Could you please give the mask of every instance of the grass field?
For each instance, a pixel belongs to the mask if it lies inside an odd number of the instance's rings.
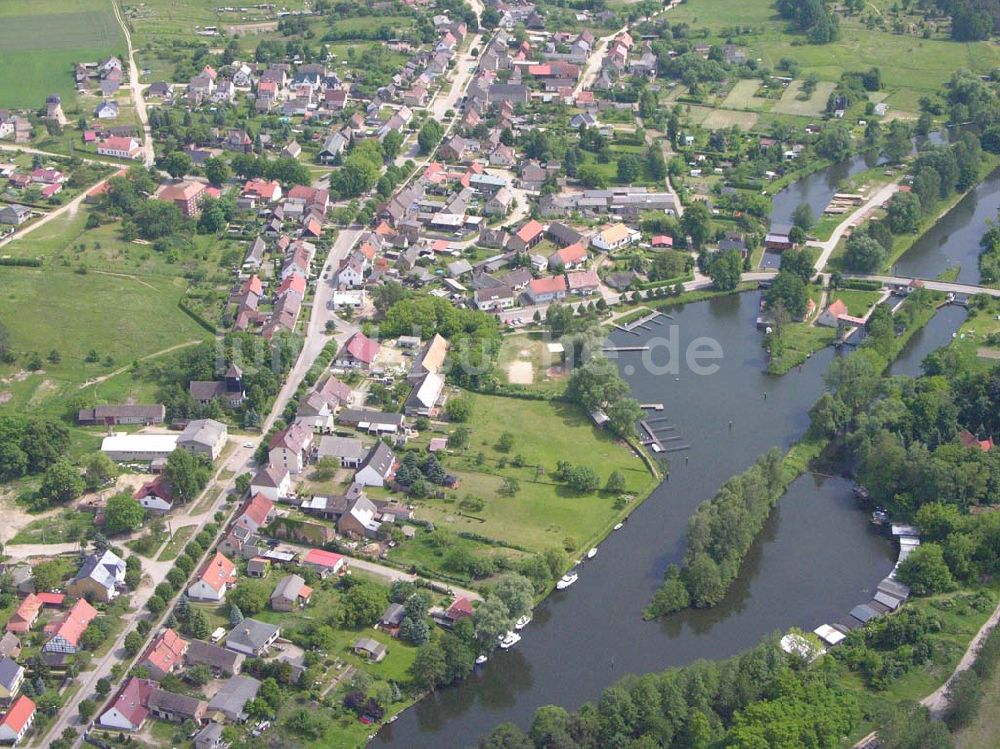
[[[763,108],[769,103],[768,99],[754,96],[761,86],[761,82],[756,79],[745,79],[737,82],[720,106],[729,109],[748,109]]]
[[[972,724],[952,735],[956,749],[994,749],[1000,745],[1000,721],[996,720],[1000,712],[1000,671],[991,680],[984,684],[983,699],[977,717]]]
[[[560,364],[560,359],[548,353],[546,340],[539,334],[510,335],[504,338],[499,357],[498,368],[501,374],[509,384],[515,384],[546,392],[559,392],[565,388],[566,380],[561,376],[549,376],[547,370]]]
[[[876,291],[850,290],[842,290],[834,292],[830,296],[831,300],[838,299],[842,300],[848,307],[848,312],[851,316],[862,317],[871,309],[881,296],[880,292]]]
[[[801,44],[801,37],[787,34],[787,24],[776,16],[772,0],[743,0],[738,4],[739,18],[734,18],[733,0],[692,0],[669,11],[671,23],[686,22],[697,28],[707,28],[713,36],[707,42],[724,42],[735,22],[752,29],[752,33],[734,38],[733,43],[749,49],[751,57],[760,57],[763,64],[773,69],[782,58],[795,59],[802,67],[801,74],[815,73],[821,80],[836,82],[845,71],[862,71],[874,66],[880,66],[890,109],[915,114],[920,96],[935,94],[955,70],[964,67],[979,73],[988,73],[1000,63],[1000,47],[987,42],[959,43],[944,39],[927,39],[867,29],[857,16],[841,17],[841,40],[825,45]],[[814,97],[825,104],[826,98],[816,93]]]
[[[0,2],[0,107],[41,107],[48,93],[62,94],[65,109],[76,100],[73,64],[77,62],[95,61],[110,54],[121,54],[124,48],[124,40],[114,17],[110,0],[36,0],[32,2]]]
[[[445,469],[461,477],[461,487],[441,500],[420,501],[417,516],[434,521],[436,527],[471,532],[541,551],[570,539],[577,552],[588,547],[613,524],[624,508],[616,505],[616,498],[601,492],[580,496],[549,477],[559,460],[595,467],[603,484],[611,472],[618,469],[625,476],[628,492],[643,500],[657,483],[641,461],[627,446],[612,439],[607,433],[596,430],[581,409],[570,404],[479,395],[472,395],[474,402],[470,444],[464,452],[444,458]],[[486,501],[482,511],[462,512],[458,506],[458,500],[472,494]],[[503,496],[499,490],[506,477],[517,478],[521,489],[513,496]],[[495,449],[502,432],[515,434],[514,447],[506,454]],[[526,464],[520,468],[499,465],[502,459],[509,461],[517,455],[523,455]],[[478,466],[475,458],[482,451],[486,460]],[[537,477],[536,466],[544,468],[545,473]]]
[[[824,111],[830,94],[834,89],[836,84],[831,81],[823,81],[817,84],[816,89],[808,99],[802,98],[802,81],[797,80],[790,83],[784,92],[781,98],[774,106],[773,111],[779,113],[810,117],[818,116]]]

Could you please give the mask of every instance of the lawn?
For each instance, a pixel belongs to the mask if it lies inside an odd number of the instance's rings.
[[[26,358],[23,354],[17,364],[0,368],[0,392],[8,393],[6,409],[47,408],[55,396],[77,395],[84,383],[111,374],[141,358],[190,341],[205,339],[207,333],[177,306],[187,284],[183,279],[141,278],[124,274],[92,273],[80,274],[66,268],[29,268],[1,267],[0,272],[0,304],[18,314],[4,317],[13,351],[39,353],[44,369],[26,374],[22,368]],[[125,377],[115,377],[90,389],[87,393],[110,400],[136,391],[137,385],[125,371]],[[98,353],[99,362],[85,361],[91,348]],[[56,364],[48,359],[51,351],[58,351],[59,360]],[[138,392],[146,392],[147,385],[138,384]]]
[[[976,718],[972,724],[952,735],[956,749],[994,749],[1000,745],[1000,721],[996,720],[1000,712],[1000,670],[993,677],[985,683],[983,689],[983,699]]]
[[[626,480],[627,492],[643,500],[657,484],[642,462],[628,447],[595,428],[578,406],[559,402],[535,401],[484,395],[470,395],[474,402],[474,414],[468,426],[472,432],[467,450],[443,458],[446,470],[459,476],[462,483],[456,491],[446,493],[445,498],[418,501],[417,518],[432,520],[438,528],[471,532],[536,551],[565,544],[578,552],[593,545],[631,505],[620,506],[616,497],[600,492],[579,496],[549,477],[559,460],[596,467],[602,484],[613,470],[621,471]],[[485,504],[481,510],[465,511],[457,503],[470,495],[481,498]],[[521,487],[513,497],[500,493],[504,478],[516,478]],[[514,447],[506,454],[496,448],[502,434],[508,431],[514,434]],[[517,469],[509,464],[519,454],[526,464]],[[476,458],[482,452],[482,464]]]
[[[69,543],[81,540],[94,528],[94,516],[89,513],[77,511],[73,509],[65,509],[55,516],[47,516],[32,521],[15,535],[9,543],[14,544],[54,544]]]
[[[797,80],[790,83],[784,92],[779,102],[774,105],[774,112],[809,117],[819,116],[825,109],[829,96],[837,85],[832,81],[823,81],[817,84],[816,90],[807,98],[802,92],[802,81]]]
[[[173,536],[160,553],[158,557],[158,561],[170,561],[176,559],[184,549],[188,541],[196,529],[195,525],[189,525],[177,529],[173,534]]]
[[[875,304],[881,296],[881,292],[875,291],[851,290],[840,290],[831,294],[830,299],[840,299],[848,306],[848,314],[857,317],[864,317],[867,313]]]
[[[504,336],[498,362],[498,369],[502,377],[509,383],[544,392],[560,392],[565,389],[566,381],[560,368],[563,356],[550,354],[547,347],[549,342],[543,334],[530,333]]]
[[[767,98],[754,96],[762,85],[759,79],[744,79],[737,82],[720,106],[729,109],[758,109],[766,107],[770,102]]]
[[[988,299],[984,309],[970,309],[970,316],[962,325],[947,349],[957,354],[963,361],[963,367],[987,370],[995,368],[1000,362],[1000,346],[993,342],[998,339],[992,337],[1000,335],[1000,300]]]
[[[76,102],[73,63],[88,61],[94,62],[111,54],[122,54],[124,42],[112,11],[111,0],[36,0],[32,2],[9,2],[0,4],[0,107],[36,108],[42,106],[47,94],[58,93],[63,97],[64,109]]]

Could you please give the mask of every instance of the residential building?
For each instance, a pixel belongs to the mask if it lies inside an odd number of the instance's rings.
[[[88,556],[74,578],[66,586],[66,591],[79,598],[109,602],[117,596],[123,586],[126,569],[125,562],[111,551],[107,550],[102,554],[93,554]]]
[[[248,656],[258,657],[264,655],[280,634],[280,630],[278,626],[250,618],[243,620],[232,629],[227,638],[225,644],[226,648]]]
[[[577,242],[561,248],[548,257],[548,267],[553,270],[564,270],[577,267],[585,264],[588,258],[587,248],[584,244]]]
[[[338,574],[346,569],[346,560],[342,555],[320,549],[313,548],[308,551],[302,560],[302,566],[316,570],[322,578],[332,574]]]
[[[33,593],[29,593],[24,599],[22,599],[14,612],[8,620],[5,626],[5,631],[9,633],[15,633],[22,634],[28,632],[34,624],[40,613],[43,605],[41,599]]]
[[[376,518],[378,511],[374,503],[363,496],[359,496],[350,503],[346,512],[341,515],[337,522],[337,529],[339,533],[347,536],[359,538],[376,538],[382,524]]]
[[[42,649],[48,653],[74,654],[78,651],[80,644],[80,639],[84,631],[97,616],[97,612],[85,599],[79,599],[72,608],[62,620],[47,627],[46,631],[52,630],[51,636]]]
[[[622,223],[617,223],[605,227],[591,238],[591,245],[598,249],[606,252],[620,248],[638,240],[642,234],[638,231],[633,229]]]
[[[503,285],[504,286],[483,288],[477,289],[474,293],[474,302],[476,307],[483,311],[492,312],[510,309],[516,306],[516,297],[514,289],[509,286]]]
[[[137,139],[133,137],[109,137],[103,141],[99,142],[97,148],[97,154],[125,159],[134,159],[141,158],[142,154],[142,149],[141,145]]]
[[[292,474],[299,474],[305,469],[313,442],[313,431],[300,423],[293,423],[292,425],[274,435],[269,444],[269,464],[287,470]]]
[[[564,276],[560,275],[544,278],[532,280],[528,286],[527,293],[532,304],[541,304],[560,300],[566,297],[567,289],[567,284]]]
[[[358,332],[352,336],[338,354],[335,362],[336,366],[345,368],[369,370],[374,362],[381,347],[379,343]]]
[[[170,628],[166,628],[155,637],[140,660],[138,665],[146,667],[151,679],[158,680],[182,667],[185,654],[188,648],[188,642]]]
[[[19,226],[27,222],[31,217],[32,211],[30,207],[18,204],[8,204],[0,208],[0,224]]]
[[[537,221],[532,219],[527,222],[512,236],[508,242],[508,249],[517,252],[526,252],[540,242],[544,237],[544,227]]]
[[[189,422],[177,440],[177,446],[193,454],[206,456],[213,461],[219,456],[228,439],[228,429],[226,425],[213,419],[199,419]]]
[[[223,683],[214,697],[208,703],[208,714],[220,713],[232,722],[243,722],[247,717],[245,710],[246,705],[256,697],[261,685],[259,681],[250,676],[233,676]]]
[[[236,581],[235,565],[221,553],[217,552],[213,558],[207,561],[200,571],[196,580],[188,588],[187,593],[188,597],[195,600],[220,601],[224,600],[227,591]]]
[[[319,460],[325,457],[335,458],[343,468],[358,468],[368,455],[369,449],[360,439],[335,436],[321,436],[316,449],[316,459]]]
[[[151,481],[144,484],[133,493],[133,498],[137,500],[144,509],[155,514],[162,514],[168,512],[173,508],[174,500],[172,488],[163,476],[159,475]]]
[[[16,745],[23,739],[33,724],[36,712],[35,703],[27,697],[22,695],[13,703],[0,721],[0,743],[5,743]]]
[[[184,657],[185,666],[206,665],[217,675],[227,677],[238,674],[245,659],[244,655],[213,644],[193,639],[189,644]]]
[[[269,599],[271,610],[289,612],[307,605],[312,595],[312,589],[305,584],[305,580],[299,575],[294,574],[283,577],[277,584]]]
[[[586,270],[567,273],[566,275],[568,287],[571,293],[582,295],[586,295],[596,293],[600,287],[600,280],[595,270]]]
[[[200,212],[199,204],[207,194],[205,184],[194,180],[182,180],[162,186],[156,194],[157,199],[173,203],[181,212],[184,216],[191,217],[197,216]]]
[[[4,704],[8,704],[16,698],[23,684],[24,676],[24,668],[13,659],[8,656],[0,657],[0,703]]]
[[[281,498],[290,496],[292,492],[291,476],[287,469],[269,464],[260,468],[251,481],[250,491],[253,496],[259,494],[274,502],[278,502]]]
[[[244,507],[234,522],[234,526],[244,528],[253,533],[257,533],[261,528],[266,526],[274,520],[277,514],[275,509],[274,502],[262,494],[253,494]]]
[[[355,476],[355,482],[365,486],[385,486],[394,474],[395,458],[393,451],[383,442],[379,441],[371,450],[365,460],[359,468]]]

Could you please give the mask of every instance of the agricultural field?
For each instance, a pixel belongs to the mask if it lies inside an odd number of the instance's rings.
[[[33,2],[9,2],[0,4],[0,107],[41,107],[47,94],[58,93],[62,96],[65,109],[77,101],[73,73],[74,62],[97,61],[102,57],[123,53],[124,41],[112,10],[111,0],[37,0]]]
[[[579,552],[591,546],[629,507],[603,491],[585,495],[576,494],[551,476],[559,460],[596,467],[602,486],[612,471],[619,470],[626,480],[627,493],[643,500],[657,482],[630,448],[595,428],[579,406],[560,402],[535,401],[484,395],[468,395],[474,403],[468,448],[442,458],[445,469],[461,478],[461,486],[441,499],[419,500],[417,518],[434,521],[436,528],[469,532],[522,546],[536,552],[563,545]],[[511,497],[500,491],[506,478],[516,478],[520,489]],[[510,451],[501,451],[497,446],[503,433],[509,431],[515,436]],[[467,510],[458,506],[471,495],[484,501],[481,509]],[[516,456],[523,456],[523,465],[515,468]]]
[[[758,109],[767,107],[770,101],[763,97],[755,96],[761,86],[761,82],[756,79],[744,79],[738,81],[728,93],[721,106],[728,109]]]
[[[791,82],[785,90],[780,100],[774,105],[773,110],[778,113],[810,117],[815,117],[820,115],[824,112],[829,96],[835,88],[836,84],[832,81],[823,81],[818,83],[814,92],[807,97],[802,91],[803,81],[797,80]]]
[[[751,33],[730,39],[735,45],[748,48],[751,58],[758,58],[773,70],[783,58],[795,60],[801,67],[800,75],[816,74],[821,81],[836,82],[844,72],[866,70],[874,66],[881,68],[890,114],[893,110],[915,116],[920,96],[935,95],[955,70],[964,67],[984,75],[1000,64],[1000,47],[988,42],[960,43],[940,38],[923,39],[915,36],[870,30],[855,16],[841,17],[841,40],[827,45],[801,44],[801,37],[788,34],[786,22],[776,16],[772,0],[744,0],[738,4],[740,25],[752,27]],[[686,22],[697,28],[706,28],[713,34],[706,42],[725,42],[727,30],[731,30],[734,22],[732,1],[728,0],[694,0],[669,11],[671,23]],[[813,98],[825,104],[825,97],[816,92]]]

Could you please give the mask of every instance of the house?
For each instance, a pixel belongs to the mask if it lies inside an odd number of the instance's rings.
[[[252,496],[259,494],[274,502],[278,502],[281,498],[290,496],[292,487],[290,474],[287,469],[268,464],[259,469],[251,481],[250,491]]]
[[[138,665],[146,667],[151,679],[158,680],[181,668],[189,643],[181,637],[172,628],[167,628],[155,637],[140,660]]]
[[[589,112],[583,112],[572,117],[569,124],[572,129],[577,130],[582,127],[585,128],[598,127],[599,123],[595,115]]]
[[[384,486],[394,473],[393,469],[396,461],[394,453],[385,443],[380,441],[373,447],[355,475],[355,482],[365,486]]]
[[[483,210],[485,215],[490,216],[506,216],[513,204],[514,198],[513,194],[507,187],[503,187],[487,200]]]
[[[585,264],[588,258],[587,248],[584,244],[578,242],[563,247],[550,255],[547,260],[548,267],[553,270],[562,270],[576,267]]]
[[[651,238],[650,243],[651,247],[658,249],[664,248],[668,249],[673,247],[673,239],[670,235],[655,235]]]
[[[198,640],[192,640],[189,644],[184,657],[185,666],[206,665],[217,675],[230,676],[238,674],[245,658],[242,654],[208,643]]]
[[[379,662],[384,659],[388,652],[386,647],[381,643],[371,638],[366,637],[357,639],[352,648],[355,654],[368,659],[373,662]]]
[[[632,229],[626,225],[621,223],[618,223],[605,227],[592,238],[591,245],[598,249],[606,252],[620,248],[638,240],[641,235],[639,231]]]
[[[210,723],[197,732],[194,738],[194,743],[195,749],[223,749],[229,745],[224,741],[223,730],[223,725],[216,723]]]
[[[330,574],[338,574],[346,568],[346,561],[342,555],[320,549],[314,549],[309,550],[302,560],[302,566],[316,570],[322,578]]]
[[[188,587],[187,592],[188,597],[194,600],[202,600],[219,602],[224,600],[227,590],[236,582],[235,564],[217,551],[213,558],[207,561],[199,573],[194,583]]]
[[[194,180],[182,180],[165,185],[159,189],[156,195],[157,199],[175,204],[184,216],[191,217],[197,216],[200,212],[199,204],[207,194],[205,184]]]
[[[245,655],[256,657],[265,654],[280,634],[280,628],[275,625],[250,618],[243,620],[232,629],[227,638],[225,644],[226,648]]]
[[[138,140],[132,137],[110,137],[97,144],[97,154],[103,155],[126,159],[136,159],[142,157],[142,148]]]
[[[967,449],[977,449],[983,452],[987,452],[993,448],[994,444],[991,438],[980,440],[968,430],[961,430],[958,435],[959,442]]]
[[[242,195],[261,202],[272,203],[281,199],[282,195],[282,191],[280,183],[276,180],[269,181],[257,178],[259,179],[248,180],[244,185]]]
[[[600,280],[595,270],[587,270],[583,271],[571,272],[566,274],[567,282],[570,292],[579,295],[585,295],[596,293],[600,287]]]
[[[390,603],[382,615],[378,624],[379,628],[389,632],[394,636],[400,625],[405,615],[405,607],[399,603]]]
[[[14,226],[18,226],[30,220],[32,212],[31,208],[20,204],[9,204],[0,209],[0,224],[5,224]]]
[[[305,580],[300,575],[292,574],[284,577],[279,581],[270,597],[270,605],[272,610],[277,611],[289,612],[308,604],[312,594],[312,589],[305,584]]]
[[[253,494],[235,521],[233,526],[245,528],[255,534],[259,529],[268,525],[275,519],[276,515],[273,501],[262,494]]]
[[[22,695],[12,705],[0,721],[0,743],[18,744],[28,732],[33,724],[36,711],[35,703],[27,697]]]
[[[846,304],[840,299],[836,299],[820,314],[816,320],[816,325],[836,328],[843,324],[857,326],[864,325],[864,320],[849,315],[848,308]]]
[[[204,722],[207,710],[207,704],[203,701],[189,696],[168,691],[154,687],[149,695],[147,705],[149,711],[155,718],[171,722],[180,723],[191,721],[198,727]]]
[[[508,168],[514,165],[516,158],[514,147],[502,144],[498,144],[490,153],[488,158],[490,166]]]
[[[24,678],[24,668],[13,659],[8,656],[5,656],[0,659],[0,703],[8,704],[16,698],[22,686]]]
[[[449,346],[448,340],[436,333],[423,349],[421,353],[414,362],[407,376],[410,381],[421,380],[427,373],[444,374],[445,364]]]
[[[241,676],[233,676],[223,683],[214,697],[209,701],[207,710],[209,715],[220,714],[232,722],[241,722],[247,719],[245,708],[248,703],[255,699],[262,683],[251,677],[239,675]]]
[[[337,356],[334,365],[341,367],[366,370],[370,369],[378,354],[381,347],[379,343],[358,332],[351,337]]]
[[[472,602],[466,597],[462,596],[457,598],[448,608],[434,617],[439,624],[449,628],[461,619],[472,617],[474,612]]]
[[[164,404],[136,405],[106,405],[78,410],[77,420],[80,425],[114,425],[135,424],[147,426],[164,422],[165,409]]]
[[[516,297],[514,289],[509,286],[504,285],[497,287],[490,287],[477,289],[474,293],[474,303],[477,308],[483,311],[492,312],[510,309],[516,306]]]
[[[531,219],[522,226],[509,240],[507,245],[509,249],[515,252],[525,252],[540,242],[544,237],[544,228],[538,221]]]
[[[790,237],[792,226],[788,224],[772,224],[769,229],[764,241],[764,245],[766,249],[782,250],[789,249],[795,246]]]
[[[360,538],[376,538],[382,524],[375,519],[378,512],[375,504],[363,496],[358,496],[349,505],[346,512],[341,515],[337,522],[337,531],[343,535]]]
[[[368,455],[369,450],[360,439],[335,436],[321,436],[316,449],[316,456],[317,460],[327,457],[337,460],[343,468],[358,468]]]
[[[160,475],[143,485],[133,493],[133,498],[137,500],[144,509],[152,513],[161,514],[168,512],[173,508],[174,500],[172,489],[164,477]]]
[[[225,445],[228,438],[228,429],[226,425],[213,419],[200,419],[189,422],[177,440],[177,447],[197,455],[203,455],[214,461],[218,457]]]
[[[488,102],[495,105],[509,102],[516,105],[518,104],[527,105],[530,98],[530,90],[526,85],[520,84],[510,84],[494,83],[489,86],[487,93]]]
[[[111,551],[107,549],[102,555],[93,554],[88,556],[74,578],[66,586],[67,592],[79,598],[109,602],[118,595],[120,587],[124,585],[124,580],[126,569],[125,562]]]
[[[318,154],[319,161],[324,164],[329,164],[336,161],[344,151],[348,142],[347,138],[340,132],[334,132],[329,134]]]
[[[33,593],[29,593],[19,604],[17,608],[6,623],[5,631],[9,633],[25,633],[29,631],[37,619],[41,611],[43,605],[41,599]]]
[[[106,100],[98,104],[94,111],[94,116],[100,119],[113,119],[118,117],[119,113],[119,106],[116,101]]]
[[[271,567],[271,560],[260,556],[251,558],[247,562],[246,573],[248,577],[260,579],[266,577]]]
[[[411,415],[434,415],[441,400],[444,388],[444,378],[436,373],[428,373],[422,380],[414,384],[410,394],[404,404],[404,413]]]
[[[9,657],[15,659],[19,657],[21,653],[21,645],[20,641],[16,635],[10,632],[5,632],[0,638],[0,657]]]
[[[52,635],[43,648],[46,653],[57,653],[72,654],[78,651],[82,634],[87,627],[97,616],[97,612],[85,599],[79,599],[65,617],[57,623],[51,626]]]
[[[292,425],[274,435],[269,444],[269,463],[280,468],[284,468],[293,474],[301,473],[305,468],[313,441],[313,431],[300,423],[293,423]]]
[[[533,304],[540,304],[560,300],[566,297],[567,289],[567,284],[564,276],[560,275],[538,279],[534,279],[529,283],[527,293],[529,298]]]

